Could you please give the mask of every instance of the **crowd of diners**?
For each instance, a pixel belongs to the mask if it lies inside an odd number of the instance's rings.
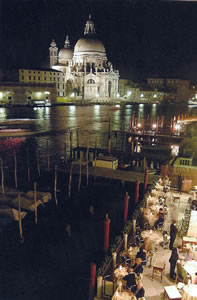
[[[152,261],[153,256],[155,252],[155,246],[149,237],[141,238],[141,234],[143,230],[158,231],[163,235],[163,247],[165,250],[165,236],[167,236],[166,241],[167,248],[171,250],[169,258],[170,268],[170,280],[177,283],[177,279],[176,268],[179,273],[184,272],[184,269],[178,270],[179,267],[188,261],[193,260],[193,253],[190,245],[186,247],[182,247],[182,244],[176,244],[175,241],[178,234],[178,230],[177,225],[175,219],[171,219],[171,223],[170,227],[169,232],[163,231],[163,227],[165,218],[168,212],[167,200],[172,201],[170,193],[170,183],[168,178],[166,177],[162,182],[161,178],[158,183],[162,187],[162,196],[159,196],[158,199],[160,206],[157,213],[154,216],[154,221],[151,225],[146,215],[142,213],[142,215],[139,219],[139,227],[136,231],[135,239],[134,240],[135,244],[132,248],[138,249],[135,256],[131,258],[129,254],[129,248],[126,254],[124,250],[123,260],[124,259],[123,265],[126,265],[127,274],[123,276],[116,278],[120,287],[129,295],[129,299],[133,300],[136,299],[145,299],[145,290],[143,286],[143,275],[145,267],[151,267]],[[185,273],[185,284],[192,280],[192,284],[197,284],[197,269],[194,277],[192,278]],[[119,299],[117,297],[111,299]],[[182,276],[184,277],[184,273]]]

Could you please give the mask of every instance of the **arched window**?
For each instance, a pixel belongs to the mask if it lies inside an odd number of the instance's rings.
[[[89,79],[87,82],[87,84],[95,84],[95,81],[93,79]]]

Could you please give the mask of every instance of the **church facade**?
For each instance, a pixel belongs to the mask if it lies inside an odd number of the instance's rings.
[[[76,99],[89,100],[111,100],[119,97],[118,91],[119,75],[119,71],[113,69],[112,63],[108,61],[105,48],[102,42],[96,38],[96,34],[94,24],[90,15],[89,18],[85,25],[84,36],[78,40],[74,47],[74,51],[71,47],[68,36],[66,38],[64,48],[59,51],[58,50],[55,40],[52,40],[49,48],[50,68],[56,71],[62,72],[64,77],[64,90],[58,96],[76,97]]]

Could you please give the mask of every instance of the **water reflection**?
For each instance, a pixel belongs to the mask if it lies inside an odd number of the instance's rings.
[[[89,141],[90,147],[94,147],[95,143],[95,138],[97,138],[98,147],[108,147],[109,119],[111,120],[111,131],[118,130],[124,130],[128,131],[130,127],[133,118],[134,125],[140,130],[161,130],[161,129],[170,131],[174,126],[174,133],[179,135],[179,129],[176,121],[183,116],[197,116],[197,107],[189,107],[186,105],[147,105],[143,104],[137,105],[130,105],[116,107],[114,106],[101,105],[85,106],[76,106],[72,105],[68,106],[61,106],[41,108],[34,110],[33,108],[23,107],[0,108],[0,121],[16,118],[28,118],[35,119],[41,130],[46,130],[50,132],[50,135],[46,133],[46,136],[38,136],[25,139],[31,142],[35,149],[38,147],[42,154],[46,154],[46,147],[48,146],[50,151],[57,153],[63,153],[64,151],[65,143],[68,150],[70,139],[69,131],[73,130],[73,146],[76,146],[77,141],[76,136],[76,129],[79,129],[79,140],[81,146],[86,146]]]

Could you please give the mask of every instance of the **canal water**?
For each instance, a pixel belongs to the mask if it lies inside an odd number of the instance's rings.
[[[123,186],[119,181],[90,178],[88,186],[85,178],[82,178],[81,188],[78,193],[78,178],[73,178],[71,196],[68,198],[68,190],[69,176],[62,172],[58,172],[57,194],[58,200],[58,208],[53,197],[52,202],[38,209],[38,224],[34,225],[34,214],[29,214],[23,221],[23,231],[24,241],[20,242],[18,231],[18,223],[12,223],[4,230],[2,223],[0,235],[1,240],[0,247],[1,258],[0,263],[0,274],[1,278],[0,293],[2,299],[25,299],[31,300],[69,299],[72,295],[73,299],[88,300],[88,293],[91,262],[100,263],[104,255],[103,250],[103,235],[105,214],[108,213],[111,220],[110,229],[110,241],[112,241],[115,235],[120,234],[123,227],[124,196],[127,190],[130,196],[129,211],[130,218],[134,209],[134,196],[135,186],[126,182]],[[13,168],[13,149],[16,149],[20,187],[26,189],[33,187],[33,181],[37,181],[39,190],[50,190],[53,195],[54,179],[54,171],[46,172],[47,157],[48,153],[58,160],[65,154],[65,146],[69,147],[69,131],[79,129],[79,144],[86,147],[88,145],[94,147],[96,136],[97,140],[97,147],[108,147],[109,120],[111,120],[111,130],[129,130],[131,115],[135,114],[136,121],[153,129],[152,125],[163,117],[165,128],[169,127],[170,120],[179,118],[183,116],[197,116],[197,107],[178,105],[130,105],[117,107],[100,105],[86,106],[59,106],[43,108],[28,108],[24,107],[0,108],[0,121],[11,119],[34,119],[37,127],[41,130],[47,130],[45,135],[22,138],[2,138],[0,142],[0,151],[5,163],[5,181],[7,185],[14,185]],[[32,177],[32,182],[28,184],[26,178],[20,179],[21,173],[25,178],[24,171],[25,158],[27,147],[30,159],[35,158],[38,151],[41,163],[41,173],[39,177],[36,170]],[[74,133],[73,138],[73,147],[78,142]],[[140,200],[142,196],[143,185],[140,184]]]

